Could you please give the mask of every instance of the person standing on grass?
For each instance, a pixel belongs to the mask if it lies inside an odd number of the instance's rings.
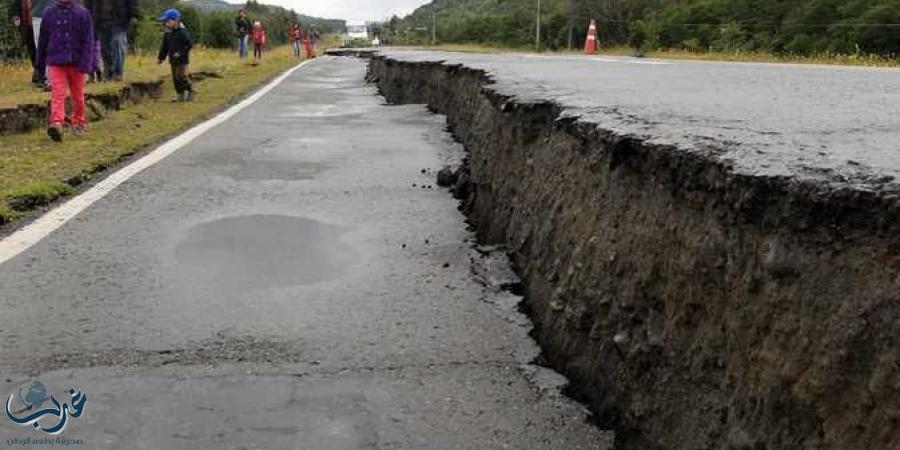
[[[92,70],[89,75],[87,83],[97,83],[103,80],[102,76],[102,72],[101,61],[102,61],[100,43],[95,33],[95,38],[94,42],[92,46]]]
[[[320,36],[315,26],[316,25],[311,25],[310,29],[307,34],[308,34],[308,39],[310,43],[312,53],[311,58],[315,58],[317,55],[316,47],[319,40]]]
[[[193,44],[190,35],[181,21],[181,13],[176,9],[169,9],[156,19],[164,24],[166,28],[158,57],[158,63],[162,64],[168,57],[170,63],[173,81],[176,92],[176,96],[173,102],[189,102],[193,100],[193,91],[188,72],[189,60],[189,54]]]
[[[254,44],[254,58],[258,60],[262,58],[264,48],[267,42],[267,38],[265,30],[260,22],[256,21],[253,26],[252,35],[253,40]]]
[[[72,0],[57,0],[43,11],[36,59],[37,69],[48,73],[51,86],[51,102],[48,134],[54,141],[61,142],[66,113],[66,101],[67,93],[71,93],[73,133],[78,137],[85,133],[87,126],[84,95],[85,75],[91,72],[93,63],[93,47],[95,43],[92,19],[90,13]]]
[[[100,40],[105,79],[115,81],[123,81],[125,61],[128,45],[128,33],[136,24],[140,14],[138,0],[85,0],[85,7],[90,10],[94,21],[94,25]]]
[[[298,23],[294,23],[289,33],[289,38],[292,43],[293,55],[298,58],[301,56],[301,46],[302,36],[303,36],[301,27]]]
[[[235,19],[236,34],[238,41],[238,50],[239,58],[242,59],[246,58],[247,54],[250,34],[252,26],[251,22],[247,19],[245,10],[240,8],[238,15]]]
[[[302,41],[307,59],[313,58],[314,54],[310,40],[309,30],[302,35]]]
[[[43,87],[45,81],[45,77],[44,73],[37,70],[36,61],[36,49],[33,18],[33,6],[31,0],[13,0],[10,5],[8,13],[8,17],[11,24],[18,29],[33,69],[32,79],[32,83]]]

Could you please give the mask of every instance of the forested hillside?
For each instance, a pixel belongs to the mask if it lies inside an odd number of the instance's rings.
[[[747,51],[798,54],[831,53],[836,54],[872,53],[890,55],[900,52],[900,0],[542,0],[542,45],[551,48],[564,48],[570,44],[577,48],[583,41],[589,18],[598,18],[601,41],[606,44],[632,44],[646,49],[683,48],[688,50]],[[443,42],[464,43],[468,42],[515,46],[525,46],[534,44],[537,0],[436,0],[404,18],[395,18],[386,25],[386,38],[409,42],[429,41],[432,22],[432,11],[436,11],[438,39]]]

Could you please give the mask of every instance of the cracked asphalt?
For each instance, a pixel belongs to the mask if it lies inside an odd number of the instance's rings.
[[[501,252],[477,248],[456,202],[433,182],[437,170],[462,158],[462,149],[445,133],[443,119],[420,106],[388,106],[364,80],[364,61],[325,57],[301,69],[259,101],[158,164],[138,174],[32,248],[0,266],[0,394],[5,395],[34,377],[58,394],[74,385],[88,396],[84,417],[72,419],[64,437],[84,441],[84,448],[115,449],[261,448],[270,449],[494,449],[611,449],[612,434],[591,426],[584,408],[561,395],[562,376],[530,364],[540,351],[527,334],[532,324],[516,310],[519,298],[499,287],[516,280]],[[40,433],[1,419],[1,438],[41,437]]]
[[[737,173],[751,176],[784,177],[827,184],[832,187],[876,191],[895,197],[900,194],[900,129],[897,125],[896,105],[900,102],[900,70],[891,68],[666,60],[605,56],[473,53],[384,48],[379,53],[393,60],[415,62],[442,62],[449,66],[461,66],[485,71],[496,82],[492,89],[523,102],[553,102],[563,108],[563,114],[621,135],[632,136],[667,149],[675,148],[721,160]]]

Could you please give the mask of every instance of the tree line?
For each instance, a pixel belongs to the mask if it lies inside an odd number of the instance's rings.
[[[597,18],[601,45],[630,45],[643,50],[682,49],[693,51],[761,52],[802,55],[819,54],[874,54],[892,56],[900,52],[900,0],[542,0],[541,46],[551,49],[583,46],[589,19]],[[535,45],[537,0],[435,0],[403,18],[395,17],[382,25],[382,33],[388,42],[418,44],[430,42],[434,20],[439,41],[451,43],[481,43],[518,47]]]
[[[236,41],[234,20],[237,8],[230,10],[202,11],[190,5],[172,0],[140,0],[142,17],[130,34],[131,49],[141,51],[155,51],[159,48],[162,28],[154,19],[167,8],[178,8],[183,16],[183,21],[197,43],[211,48],[227,48],[235,46]],[[263,23],[267,31],[269,41],[275,45],[287,43],[289,27],[296,21],[306,28],[314,24],[321,34],[343,31],[344,21],[322,19],[305,16],[281,7],[262,4],[255,0],[251,0],[244,4],[249,20],[258,20]],[[21,44],[19,33],[7,22],[0,30],[0,59],[20,58],[24,56],[24,49]],[[5,23],[6,13],[12,0],[0,0],[0,7]],[[36,14],[42,11],[48,0],[34,1],[34,9]]]

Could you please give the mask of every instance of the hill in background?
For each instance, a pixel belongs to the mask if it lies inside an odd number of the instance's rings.
[[[229,3],[221,0],[180,0],[182,4],[193,6],[202,12],[223,11],[236,11],[241,8],[241,5]]]
[[[582,45],[590,18],[598,19],[600,41],[607,45],[630,45],[648,50],[675,48],[693,51],[762,52],[803,55],[818,54],[861,54],[897,55],[900,48],[900,0],[543,0],[541,46],[552,48],[578,47]],[[438,40],[442,42],[461,43],[485,43],[508,46],[534,46],[537,0],[434,0],[404,18],[396,17],[384,25],[384,36],[388,41],[418,43],[430,41],[433,11],[436,11]]]

